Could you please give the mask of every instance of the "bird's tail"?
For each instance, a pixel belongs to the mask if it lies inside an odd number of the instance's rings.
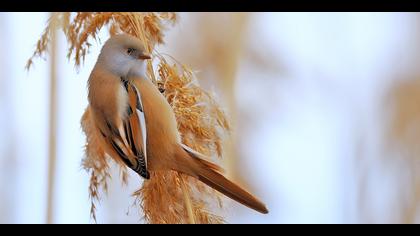
[[[195,177],[207,185],[211,187],[225,195],[230,198],[240,203],[261,213],[266,214],[268,213],[268,209],[266,208],[265,204],[249,193],[237,185],[226,178],[221,174],[221,168],[217,165],[205,160],[200,158],[200,154],[193,151],[193,150],[180,147],[180,148],[176,156],[178,164],[179,163],[177,171],[179,171],[189,175]]]

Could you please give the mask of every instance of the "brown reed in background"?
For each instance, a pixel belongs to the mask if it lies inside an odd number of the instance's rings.
[[[392,154],[393,160],[385,160],[393,163],[397,163],[405,168],[403,172],[398,172],[398,176],[400,184],[396,189],[398,192],[398,203],[396,211],[400,217],[397,220],[401,223],[410,224],[419,223],[420,201],[420,175],[419,171],[420,165],[420,160],[419,156],[420,150],[419,142],[420,138],[420,78],[414,79],[407,79],[400,81],[393,86],[387,96],[385,102],[386,106],[385,110],[389,112],[389,120],[387,120],[387,129],[385,146],[388,153]]]

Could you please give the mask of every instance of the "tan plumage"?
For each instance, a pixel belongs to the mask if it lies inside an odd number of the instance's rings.
[[[123,162],[142,176],[147,179],[149,175],[148,171],[165,170],[174,170],[194,177],[229,197],[261,213],[269,213],[264,204],[249,193],[227,179],[220,172],[220,167],[205,160],[205,157],[182,144],[173,110],[165,98],[153,84],[153,83],[144,76],[144,61],[148,56],[144,54],[144,48],[140,41],[134,37],[126,35],[112,36],[105,44],[89,79],[89,101],[96,127],[102,135],[101,143],[107,153],[117,161]]]

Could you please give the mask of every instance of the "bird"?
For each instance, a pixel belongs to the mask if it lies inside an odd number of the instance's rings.
[[[162,93],[146,75],[147,60],[151,60],[151,55],[147,53],[144,44],[137,37],[123,33],[112,36],[104,43],[88,80],[88,99],[94,125],[100,137],[100,142],[106,153],[115,159],[120,160],[127,166],[147,181],[150,177],[150,171],[172,170],[195,178],[230,198],[242,204],[263,214],[267,214],[268,210],[265,204],[241,187],[225,177],[221,167],[209,161],[208,157],[183,144],[178,130],[174,111]]]

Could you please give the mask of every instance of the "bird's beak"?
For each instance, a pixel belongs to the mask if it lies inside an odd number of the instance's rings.
[[[151,55],[150,55],[146,53],[141,53],[138,57],[139,60],[142,60],[151,59]]]

